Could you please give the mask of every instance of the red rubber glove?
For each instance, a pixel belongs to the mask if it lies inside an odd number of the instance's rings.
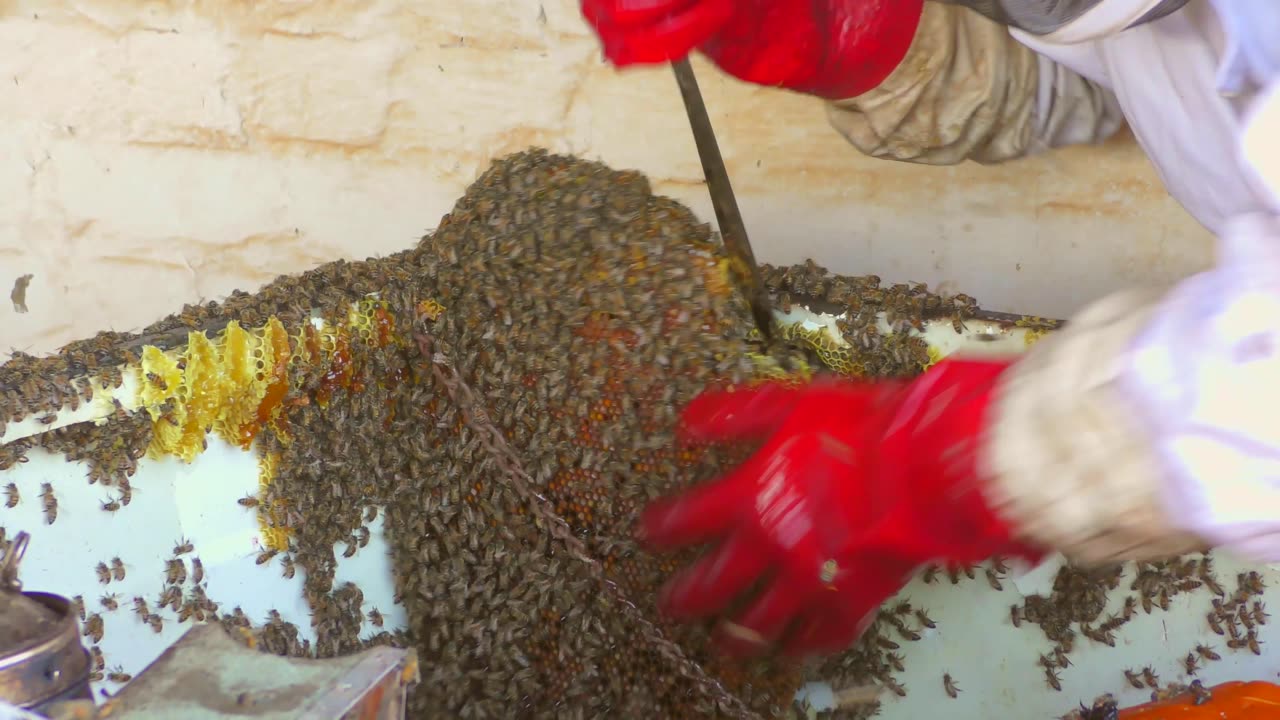
[[[582,0],[582,13],[601,39],[606,57],[617,66],[657,63],[683,58],[697,48],[723,70],[747,82],[786,88],[831,99],[851,98],[878,86],[901,62],[911,44],[923,10],[923,0],[824,0],[819,2],[796,0]]]
[[[720,539],[717,549],[671,579],[659,594],[659,609],[677,620],[714,616],[762,579],[763,589],[732,622],[722,622],[717,633],[720,644],[733,654],[761,654],[780,642],[786,655],[839,652],[857,640],[879,606],[902,587],[922,565],[932,562],[975,563],[997,554],[1040,561],[1041,552],[1011,539],[1010,529],[986,506],[975,463],[993,388],[1008,362],[945,360],[910,382],[865,383],[828,379],[805,386],[768,384],[737,392],[707,391],[685,409],[681,428],[687,439],[702,442],[767,437],[754,457],[723,478],[676,497],[655,501],[640,517],[639,536],[654,549],[670,549]]]

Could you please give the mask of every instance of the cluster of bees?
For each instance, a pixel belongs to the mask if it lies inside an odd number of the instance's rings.
[[[1209,628],[1216,634],[1227,637],[1226,646],[1232,650],[1247,649],[1255,655],[1261,655],[1258,627],[1267,623],[1269,616],[1262,601],[1254,598],[1260,597],[1265,590],[1265,584],[1256,571],[1237,574],[1237,588],[1228,599],[1220,586],[1215,592],[1220,597],[1213,600],[1213,610],[1206,615]]]
[[[804,330],[799,324],[783,326],[781,335],[784,339],[804,348],[816,357],[820,367],[853,377],[907,377],[915,375],[932,362],[927,343],[914,330],[922,330],[927,320],[949,318],[958,333],[965,329],[964,320],[972,317],[977,308],[976,300],[966,295],[942,296],[930,292],[922,283],[898,284],[882,287],[880,278],[874,275],[851,277],[834,274],[811,261],[799,265],[777,267],[765,264],[761,267],[762,279],[773,295],[778,309],[789,313],[797,304],[815,312],[828,312],[837,315],[836,326],[845,344],[837,345],[824,333]],[[882,318],[889,324],[889,333],[880,326]]]
[[[763,268],[765,282],[783,310],[794,302],[837,313],[845,345],[791,328],[770,348],[759,343],[711,231],[679,203],[653,195],[643,175],[532,150],[499,160],[472,185],[435,231],[413,249],[379,260],[331,263],[297,276],[281,277],[255,294],[235,293],[222,303],[188,307],[135,335],[104,333],[42,360],[20,355],[0,370],[0,421],[47,413],[90,396],[84,383],[69,398],[70,378],[93,373],[106,389],[120,384],[118,364],[135,362],[143,344],[175,346],[192,330],[216,331],[231,320],[255,328],[273,318],[291,330],[287,396],[255,438],[270,474],[262,491],[239,502],[287,540],[260,553],[257,563],[292,578],[300,569],[316,641],[308,642],[276,613],[257,621],[208,599],[189,543],[181,542],[165,565],[166,585],[159,597],[133,599],[139,618],[158,631],[163,607],[185,620],[215,621],[268,653],[327,658],[377,644],[416,647],[424,676],[411,695],[410,716],[742,716],[707,688],[715,686],[759,716],[783,716],[806,678],[857,688],[872,682],[903,696],[904,646],[935,626],[927,611],[904,600],[883,608],[856,646],[812,669],[761,661],[739,664],[711,652],[705,627],[668,623],[652,607],[657,588],[690,554],[656,557],[637,548],[630,529],[638,510],[654,498],[719,475],[746,457],[753,447],[684,445],[673,435],[678,410],[706,385],[811,367],[862,377],[911,377],[933,361],[917,330],[927,319],[948,317],[958,332],[976,309],[972,297],[936,295],[918,283],[882,287],[878,277],[839,277],[814,264]],[[90,480],[116,489],[102,510],[116,512],[130,503],[129,479],[152,439],[147,415],[119,412],[110,424],[66,427],[0,448],[0,470],[37,445],[90,464]],[[1119,572],[1071,569],[1061,572],[1051,597],[1030,597],[1014,618],[1040,626],[1056,647],[1046,656],[1064,666],[1076,635],[1109,638],[1123,621],[1099,618]],[[334,582],[338,560],[364,551],[380,518],[393,558],[396,600],[408,614],[407,629],[391,632],[356,584]],[[979,573],[999,591],[1008,568],[998,559],[989,565],[929,570],[956,583]],[[354,304],[376,293],[376,310],[360,333],[344,325]],[[101,620],[81,613],[95,643],[101,640]],[[878,706],[866,703],[842,714],[865,718]],[[954,699],[961,686],[947,673],[942,688]],[[656,626],[677,650],[649,641]],[[895,332],[885,334],[875,326],[882,312]],[[309,320],[318,314],[330,323],[322,334]],[[116,563],[104,563],[106,581],[116,580]]]

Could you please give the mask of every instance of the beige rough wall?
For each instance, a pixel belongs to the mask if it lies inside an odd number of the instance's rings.
[[[361,258],[403,249],[433,225],[492,157],[536,144],[646,171],[658,191],[680,197],[711,218],[696,156],[670,72],[664,68],[617,73],[605,65],[572,0],[272,1],[147,2],[128,0],[57,0],[42,3],[0,2],[0,291],[7,295],[17,277],[32,273],[23,314],[0,295],[0,358],[12,348],[38,353],[104,328],[132,329],[192,302],[205,301],[337,258]],[[1180,276],[1208,262],[1210,239],[1166,194],[1130,139],[999,167],[918,168],[862,158],[826,126],[821,104],[807,98],[738,84],[699,64],[700,76],[759,256],[771,262],[793,262],[812,256],[836,270],[939,282],[973,293],[989,308],[1062,315],[1104,291],[1144,279]]]

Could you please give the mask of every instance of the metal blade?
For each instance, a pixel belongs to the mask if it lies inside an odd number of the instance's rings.
[[[687,111],[722,237],[731,261],[731,271],[748,302],[757,326],[766,341],[773,339],[773,318],[769,297],[764,287],[742,218],[694,72],[687,58],[671,63]]]

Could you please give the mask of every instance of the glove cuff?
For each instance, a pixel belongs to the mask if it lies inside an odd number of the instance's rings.
[[[1134,291],[1109,297],[1090,306],[1064,329],[1039,341],[1031,352],[999,380],[980,457],[980,471],[987,479],[984,488],[994,510],[1014,527],[1016,536],[1041,546],[1052,547],[1078,562],[1099,563],[1170,556],[1205,547],[1199,538],[1172,525],[1161,497],[1161,464],[1152,443],[1124,394],[1121,381],[1132,340],[1149,321],[1160,291]]]

